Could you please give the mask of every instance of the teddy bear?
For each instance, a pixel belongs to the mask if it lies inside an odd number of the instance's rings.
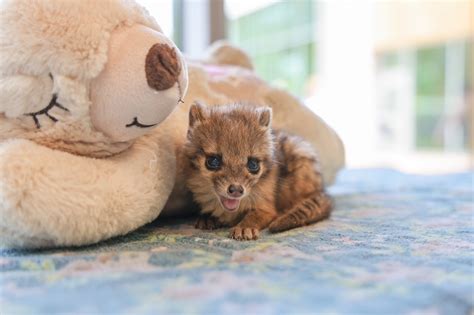
[[[173,42],[164,35],[157,23],[144,8],[132,1],[118,0],[3,0],[0,5],[0,243],[2,247],[31,248],[87,245],[130,232],[162,215],[182,215],[191,212],[189,193],[186,189],[180,150],[186,138],[189,106],[196,101],[216,105],[242,101],[272,106],[274,114],[274,125],[304,137],[319,150],[324,180],[329,185],[344,162],[344,147],[337,134],[321,119],[310,111],[296,98],[285,91],[272,87],[256,75],[249,57],[241,50],[225,42],[215,43],[200,60],[186,60]]]

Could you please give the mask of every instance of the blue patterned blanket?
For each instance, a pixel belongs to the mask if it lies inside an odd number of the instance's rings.
[[[473,173],[438,176],[422,176],[408,175],[389,170],[355,170],[341,172],[337,184],[330,189],[337,206],[330,220],[276,235],[263,234],[257,242],[238,242],[227,238],[227,230],[208,232],[194,230],[193,219],[159,220],[128,235],[89,247],[36,251],[0,250],[0,314],[22,313],[47,314],[61,313],[156,314],[299,314],[303,313],[392,314],[424,313],[435,314],[473,314],[473,243]]]

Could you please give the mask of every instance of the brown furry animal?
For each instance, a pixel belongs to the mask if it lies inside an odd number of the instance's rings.
[[[195,200],[201,207],[201,214],[195,226],[204,229],[211,229],[232,225],[231,237],[238,240],[248,240],[257,239],[261,230],[269,227],[270,232],[278,232],[313,223],[328,217],[331,210],[331,201],[324,191],[316,154],[309,144],[298,138],[271,129],[271,109],[267,107],[254,107],[247,105],[233,105],[208,107],[196,104],[191,107],[189,117],[189,128],[184,153],[189,162],[187,166],[187,184]]]

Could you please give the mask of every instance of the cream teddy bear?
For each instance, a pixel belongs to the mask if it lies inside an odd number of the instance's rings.
[[[189,196],[183,185],[179,153],[186,134],[189,105],[198,99],[212,105],[244,100],[273,106],[275,125],[305,137],[319,149],[325,181],[330,183],[344,163],[343,145],[333,130],[286,92],[272,88],[254,74],[249,58],[240,50],[222,43],[213,46],[204,60],[187,63],[172,41],[164,36],[160,28],[144,9],[132,1],[108,0],[3,0],[0,11],[0,241],[3,247],[43,247],[90,244],[131,231],[155,219],[162,212],[173,215],[188,211]]]

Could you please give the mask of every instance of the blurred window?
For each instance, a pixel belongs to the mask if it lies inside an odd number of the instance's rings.
[[[445,66],[445,46],[437,46],[439,47],[425,48],[416,51],[416,108],[415,112],[416,118],[416,148],[442,148],[444,144],[442,130],[443,126],[444,110],[445,81],[446,77]]]
[[[265,79],[278,86],[288,89],[298,95],[302,95],[311,77],[316,72],[315,51],[315,2],[310,0],[288,1],[245,1],[226,0],[226,11],[228,19],[228,34],[230,41],[241,47],[251,55],[258,73]]]
[[[448,1],[383,1],[379,2],[291,0],[138,0],[155,16],[165,32],[189,58],[199,58],[211,42],[226,36],[233,43],[249,53],[260,76],[272,84],[286,89],[305,100],[307,105],[330,124],[340,135],[346,145],[347,163],[350,167],[373,166],[389,166],[416,172],[433,172],[461,170],[473,167],[469,152],[474,144],[472,125],[473,75],[472,8],[472,0]]]
[[[409,150],[412,145],[415,149],[422,150],[467,151],[469,142],[469,117],[468,113],[471,109],[468,99],[472,86],[472,41],[451,42],[434,46],[418,48],[413,50],[390,52],[379,55],[378,60],[378,78],[379,84],[378,117],[385,117],[385,120],[379,120],[379,129],[380,137],[386,139],[387,135],[403,133],[392,128],[398,113],[403,112],[408,113],[404,117],[406,126],[410,124],[410,120],[414,120],[413,141],[406,137],[405,148]],[[405,73],[403,88],[397,88],[397,84],[387,74],[403,69],[400,73]],[[415,107],[413,112],[400,109],[410,103]],[[413,87],[407,86],[406,82],[413,85]],[[396,101],[403,98],[403,102]],[[409,81],[412,76],[414,80]]]

